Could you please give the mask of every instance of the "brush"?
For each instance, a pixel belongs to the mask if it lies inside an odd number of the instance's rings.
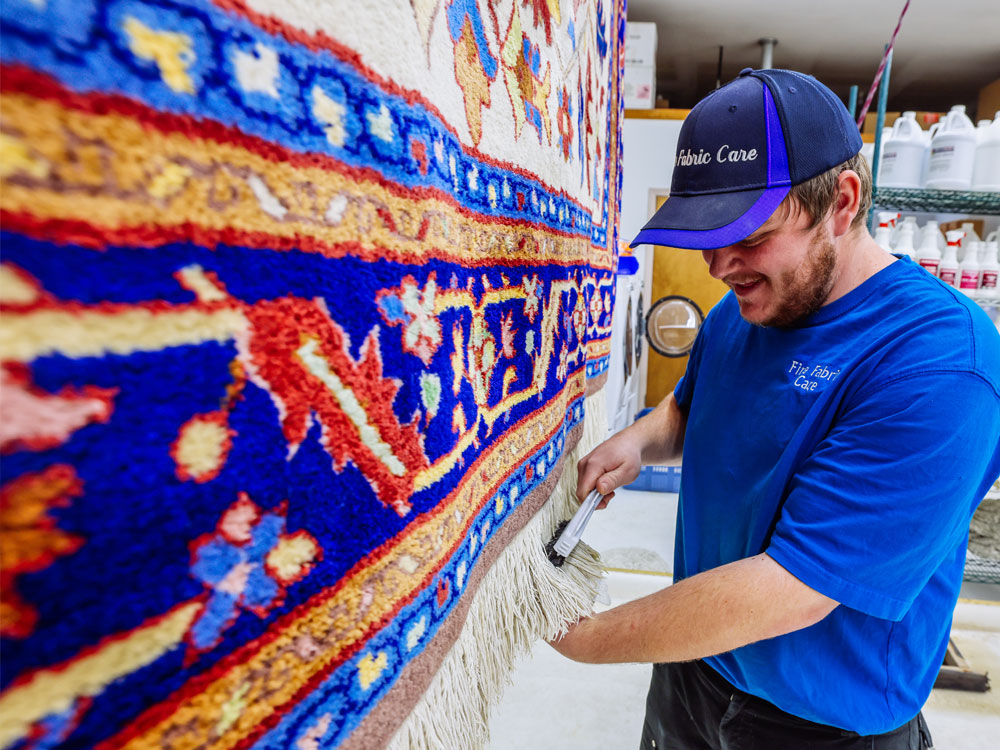
[[[553,536],[545,546],[545,551],[550,562],[557,567],[561,567],[567,557],[577,545],[588,522],[593,512],[604,497],[595,488],[581,504],[570,521],[563,521],[557,526]]]

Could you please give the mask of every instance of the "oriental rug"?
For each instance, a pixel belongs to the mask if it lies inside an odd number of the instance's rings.
[[[357,3],[328,0],[5,0],[2,7],[0,354],[2,400],[0,748],[275,748],[481,747],[489,715],[517,655],[590,610],[600,573],[594,554],[582,547],[558,570],[546,561],[542,546],[573,509],[574,461],[601,438],[617,250],[624,3],[599,0],[385,0]]]

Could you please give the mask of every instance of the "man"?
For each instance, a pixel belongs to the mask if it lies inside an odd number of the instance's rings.
[[[633,242],[700,249],[711,273],[732,289],[704,321],[682,381],[655,411],[590,452],[578,465],[578,497],[596,488],[610,500],[614,490],[637,477],[641,464],[683,462],[673,587],[583,620],[552,645],[578,662],[653,662],[642,748],[873,748],[884,749],[930,747],[930,738],[920,713],[941,664],[961,583],[971,515],[1000,470],[1000,336],[982,309],[911,262],[882,251],[865,229],[872,185],[857,129],[837,97],[814,79],[788,70],[746,71],[694,107],[681,131],[670,197]]]

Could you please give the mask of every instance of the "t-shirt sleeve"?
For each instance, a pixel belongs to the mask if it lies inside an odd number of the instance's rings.
[[[715,307],[709,313],[699,330],[689,355],[687,365],[684,374],[675,386],[674,393],[675,401],[682,412],[686,414],[689,410],[693,396],[697,373],[702,357],[702,353],[708,339],[707,332],[714,317]]]
[[[696,378],[694,365],[693,349],[690,357],[685,372],[679,380],[675,387],[674,392],[675,401],[681,411],[687,413],[689,410],[693,394],[694,382]]]
[[[766,553],[805,584],[848,607],[879,618],[899,621],[932,575],[968,531],[972,513],[1000,467],[1000,399],[988,383],[972,373],[938,372],[899,378],[853,398],[829,432],[796,472]]]

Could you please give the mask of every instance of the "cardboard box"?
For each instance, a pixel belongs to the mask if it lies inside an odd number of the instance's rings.
[[[657,28],[655,23],[647,22],[627,22],[625,40],[625,66],[655,66],[655,62],[657,43]]]
[[[980,90],[978,98],[977,111],[977,120],[993,119],[1000,110],[1000,78]]]
[[[656,85],[655,66],[625,66],[623,81],[624,105],[626,109],[652,109],[655,105]]]

